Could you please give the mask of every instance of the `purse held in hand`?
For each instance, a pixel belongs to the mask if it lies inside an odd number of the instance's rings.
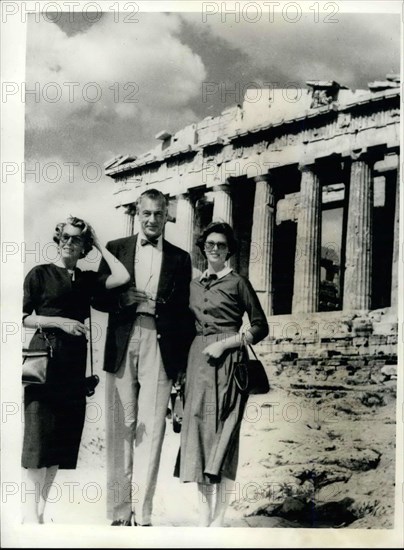
[[[175,388],[175,398],[173,395],[172,416],[172,422],[173,430],[176,434],[181,432],[183,416],[184,408],[184,399],[183,390],[181,386]]]
[[[234,380],[240,392],[251,395],[262,394],[267,394],[270,388],[268,378],[264,367],[261,361],[257,357],[251,345],[248,345],[254,356],[254,360],[249,358],[248,349],[245,343],[240,352],[240,360],[235,363],[234,372]]]
[[[38,329],[45,340],[48,349],[40,350],[22,349],[22,384],[45,384],[47,376],[48,363],[53,354],[53,349],[46,335],[39,326]]]
[[[22,384],[44,384],[46,381],[48,364],[50,356],[48,350],[40,351],[31,350],[27,349],[23,349],[23,353]]]

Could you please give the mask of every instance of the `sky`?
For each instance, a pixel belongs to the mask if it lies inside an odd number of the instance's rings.
[[[400,72],[399,40],[400,16],[383,14],[319,14],[318,21],[310,10],[293,23],[294,13],[290,11],[287,18],[275,14],[272,23],[266,13],[253,23],[254,15],[236,17],[219,13],[203,18],[200,13],[137,13],[135,23],[113,13],[100,14],[93,21],[89,14],[76,13],[74,17],[58,14],[44,18],[28,18],[26,57],[26,89],[37,91],[27,95],[25,119],[25,160],[28,173],[25,185],[25,238],[28,243],[50,242],[54,225],[71,214],[88,219],[104,242],[124,235],[123,213],[112,206],[113,180],[103,175],[103,163],[120,154],[141,154],[156,145],[155,135],[162,130],[174,131],[208,116],[215,116],[228,106],[242,101],[244,91],[250,86],[305,86],[306,80],[334,80],[353,89],[366,88],[369,81],[384,79],[386,74]],[[204,97],[203,90],[207,83],[213,86],[214,92]],[[44,204],[49,206],[45,216],[37,216]],[[53,250],[48,247],[46,260],[52,260]],[[25,270],[31,269],[34,258],[25,264]]]

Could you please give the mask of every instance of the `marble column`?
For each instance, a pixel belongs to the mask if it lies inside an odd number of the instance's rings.
[[[125,208],[124,219],[124,236],[129,236],[133,235],[134,231],[134,219],[135,217],[134,212],[135,212],[134,208],[130,205]]]
[[[292,313],[310,313],[318,310],[319,294],[320,254],[321,234],[320,225],[321,203],[321,192],[319,179],[312,164],[299,167],[302,173],[300,192],[300,204],[298,218],[295,260],[294,286]]]
[[[212,221],[221,221],[226,222],[233,226],[232,201],[230,190],[230,185],[225,184],[213,187],[214,203]]]
[[[231,196],[230,185],[226,184],[213,187],[213,191],[214,201],[212,221],[220,221],[228,223],[234,230],[233,223],[232,198]],[[234,254],[228,261],[227,264],[235,270],[237,264],[236,259]]]
[[[178,245],[183,249],[192,255],[194,240],[194,207],[189,195],[185,194],[178,195],[176,222],[178,237]]]
[[[260,300],[262,307],[267,315],[272,315],[272,261],[273,239],[274,213],[274,199],[272,187],[268,180],[269,175],[264,175],[255,177],[256,186],[254,202],[253,221],[251,236],[250,258],[249,265],[249,278]]]
[[[396,309],[398,308],[398,293],[399,263],[399,248],[400,244],[399,239],[400,239],[399,228],[400,206],[400,163],[399,161],[397,167],[396,190],[395,210],[394,219],[394,237],[393,248],[392,271],[391,303],[391,306]]]
[[[350,177],[346,248],[346,255],[344,281],[343,310],[366,310],[371,308],[371,279],[372,257],[372,221],[373,199],[373,186],[371,168],[368,157],[361,153],[352,154]]]

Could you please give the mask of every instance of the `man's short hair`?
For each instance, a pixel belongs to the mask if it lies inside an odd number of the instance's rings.
[[[143,192],[138,198],[136,202],[136,208],[138,212],[142,199],[143,198],[148,198],[154,201],[158,201],[165,206],[166,209],[168,209],[168,200],[166,196],[160,191],[156,189],[152,188],[153,189],[148,189]]]

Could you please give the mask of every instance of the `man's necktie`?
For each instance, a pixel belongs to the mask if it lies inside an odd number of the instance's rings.
[[[150,245],[157,248],[158,240],[143,239],[142,237],[141,242],[141,246]]]

